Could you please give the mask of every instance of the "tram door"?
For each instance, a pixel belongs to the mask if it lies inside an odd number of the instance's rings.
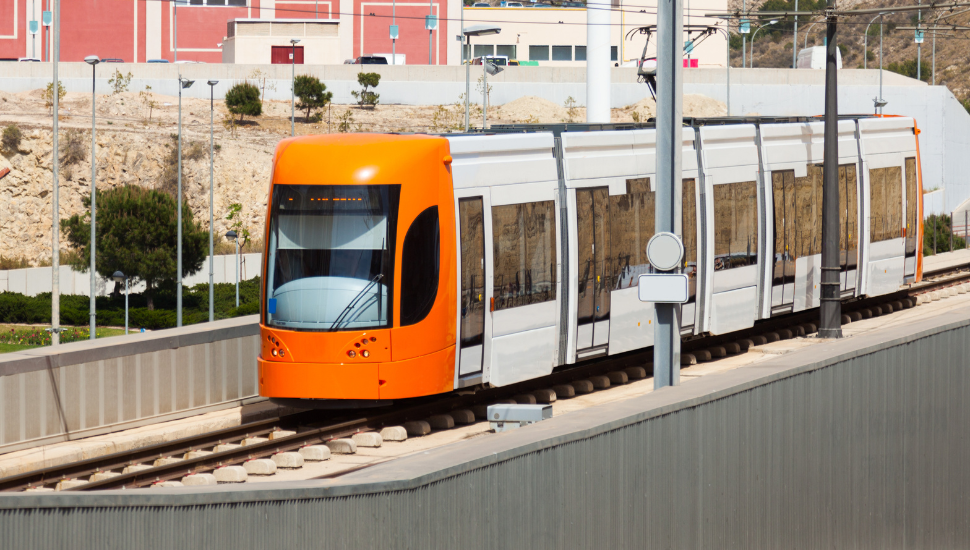
[[[842,292],[855,289],[856,283],[858,248],[858,210],[857,203],[858,189],[856,164],[839,165],[840,217],[840,288]]]
[[[577,351],[606,346],[609,340],[610,294],[612,287],[612,279],[609,262],[611,256],[609,196],[608,187],[577,189],[578,298]]]
[[[794,294],[796,247],[795,238],[797,228],[795,210],[795,177],[793,169],[784,171],[772,171],[772,179],[774,227],[774,243],[773,276],[771,300],[773,308],[789,306],[793,304]]]
[[[482,372],[485,317],[485,238],[483,202],[481,197],[459,199],[459,220],[461,251],[461,291],[459,376]]]

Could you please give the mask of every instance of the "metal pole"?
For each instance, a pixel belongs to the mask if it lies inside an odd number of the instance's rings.
[[[968,211],[965,211],[965,227],[964,225],[965,233],[965,249],[968,248]]]
[[[954,250],[953,245],[953,236],[952,221],[952,217],[951,215],[950,223],[948,229],[950,244],[948,251],[948,252],[952,252]]]
[[[238,236],[235,240],[236,247],[235,264],[235,278],[236,290],[235,305],[237,309],[239,306],[239,252],[240,248],[239,243],[239,239]]]
[[[683,91],[682,72],[682,45],[683,19],[682,0],[662,0],[658,3],[657,20],[658,24],[657,69],[657,178],[655,208],[655,232],[675,232],[675,209],[676,193],[682,177],[681,166],[683,133],[682,124],[682,95]],[[654,344],[654,389],[679,384],[680,360],[680,304],[659,304],[654,305],[657,323]]]
[[[883,14],[880,14],[880,52],[879,57],[880,61],[879,74],[879,96],[880,102],[883,98],[883,31],[884,27],[883,22]],[[879,114],[882,114],[883,108],[879,106]]]
[[[51,338],[52,346],[59,345],[59,300],[60,296],[59,287],[59,233],[60,229],[59,208],[59,157],[58,140],[59,124],[58,120],[59,112],[59,86],[58,73],[60,21],[60,0],[53,0],[54,6],[53,22],[54,28],[54,43],[51,55],[53,62],[53,84],[54,88],[53,101],[53,183],[52,206],[52,333]]]
[[[129,333],[129,279],[127,276],[125,279],[125,334],[128,335]]]
[[[484,55],[482,60],[483,72],[483,123],[482,130],[484,131],[487,127],[487,103],[488,99],[487,94],[487,60]]]
[[[742,63],[741,67],[744,68],[746,65],[746,34],[742,33]],[[746,0],[742,0],[742,10],[745,14],[745,18],[747,18],[746,9]],[[658,22],[660,19],[658,13]],[[750,21],[749,24],[749,29],[750,27]],[[658,64],[659,66],[659,59]]]
[[[181,116],[182,96],[182,79],[180,76],[179,81],[179,91],[177,153],[178,157],[177,211],[177,327],[182,327],[182,154],[182,135],[181,126],[182,120]]]
[[[917,80],[921,80],[921,43],[917,43]],[[921,10],[918,10],[918,15],[917,28],[921,23]],[[921,0],[918,0],[917,4],[921,6]]]
[[[937,232],[939,217],[938,215],[934,215],[933,228],[933,254],[936,255],[937,251]]]
[[[465,132],[468,133],[470,124],[469,115],[469,106],[470,84],[470,58],[467,63],[464,59],[464,50],[462,56],[463,61],[466,65],[466,81],[465,104]],[[470,36],[466,34],[466,46],[470,52]]]
[[[730,46],[730,34],[728,28],[725,33],[727,42],[726,55],[726,115],[730,117]]]
[[[95,301],[96,289],[96,279],[97,275],[95,267],[96,253],[96,134],[96,113],[95,88],[96,64],[92,64],[92,149],[91,164],[92,168],[91,191],[91,203],[90,280],[90,297],[89,306],[90,328],[89,338],[93,340],[96,336],[96,305]]]
[[[429,39],[428,60],[428,64],[431,65],[433,64],[432,50],[433,40],[433,29],[429,29]],[[433,0],[429,0],[429,15],[434,15],[434,11]]]
[[[838,145],[837,63],[836,17],[831,13],[836,8],[835,0],[828,0],[826,54],[826,79],[824,125],[824,149],[822,215],[822,267],[820,323],[818,336],[822,338],[842,338],[841,321],[839,247],[840,237],[839,230]]]
[[[396,65],[396,39],[392,38],[392,65]],[[396,24],[396,0],[392,0],[392,26]]]
[[[174,26],[173,30],[174,42],[174,60],[177,64],[178,61],[177,52],[177,35],[178,37],[177,28],[177,9],[179,0],[174,0],[174,9],[173,7],[174,15]]]
[[[209,322],[214,322],[214,211],[214,122],[214,85],[210,85],[210,200],[209,209],[210,213],[209,246]]]
[[[291,42],[292,46],[291,61],[291,136],[295,136],[295,43]]]
[[[935,85],[935,42],[936,34],[934,31],[932,39],[932,85],[936,86]]]
[[[798,17],[799,16],[795,15],[794,20],[793,45],[793,59],[792,68],[795,69],[797,68],[797,41],[798,21]],[[795,4],[794,8],[797,13],[798,10],[798,0],[795,0]]]
[[[610,96],[611,88],[610,84],[611,80],[611,18],[609,4],[599,4],[586,10],[587,24],[586,87],[586,123],[609,123],[611,119],[611,100]],[[682,39],[679,34],[678,40]]]

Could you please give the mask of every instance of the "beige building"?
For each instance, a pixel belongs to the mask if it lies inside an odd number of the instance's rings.
[[[586,8],[506,8],[494,7],[490,8],[465,8],[464,13],[464,26],[487,24],[501,27],[501,34],[471,38],[473,55],[504,55],[514,59],[538,61],[540,66],[585,66]],[[641,26],[656,24],[655,6],[648,7],[644,4],[626,5],[614,0],[611,25],[612,58],[616,64],[631,63],[640,57],[647,37],[636,32],[629,40],[624,37],[631,31]],[[727,51],[726,37],[722,31],[697,43],[690,55],[699,67],[715,68],[725,66]],[[701,17],[705,13],[724,12],[727,8],[727,0],[693,0],[690,5],[690,15],[685,14],[684,25],[717,25],[724,29],[724,21]],[[656,34],[653,34],[647,56],[656,56]],[[696,38],[696,34],[690,37],[685,34],[684,41]]]
[[[238,19],[227,22],[227,35],[222,45],[222,63],[261,64],[288,63],[291,55],[296,50],[296,63],[301,64],[341,64],[345,59],[341,57],[340,36],[340,21],[336,19],[282,20],[253,19]],[[290,42],[291,38],[300,40],[295,49]]]

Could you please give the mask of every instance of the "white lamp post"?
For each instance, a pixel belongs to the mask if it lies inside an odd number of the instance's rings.
[[[206,83],[210,86],[210,200],[209,209],[210,213],[209,236],[209,322],[214,322],[214,215],[213,211],[214,199],[214,95],[214,86],[219,82],[216,80],[210,80]]]
[[[778,20],[771,20],[770,22],[762,26],[755,30],[754,34],[752,35],[751,46],[750,45],[751,50],[749,64],[750,62],[749,68],[753,68],[753,47],[755,42],[755,38],[758,32],[763,29],[778,22]]]
[[[301,41],[298,39],[291,39],[290,42],[292,46],[291,59],[291,68],[292,66],[291,75],[291,136],[295,136],[295,45]]]
[[[194,81],[186,79],[180,76],[178,117],[178,174],[177,197],[177,283],[177,327],[182,327],[182,132],[181,128],[182,124],[181,110],[182,100],[182,90],[190,88],[194,83]]]
[[[483,56],[483,130],[487,129],[487,104],[488,100],[487,89],[487,78],[488,74],[495,75],[505,70],[502,67],[495,65],[488,61],[486,57]]]
[[[95,55],[85,57],[85,62],[92,66],[92,149],[91,164],[92,170],[90,203],[91,211],[90,271],[89,333],[89,338],[93,340],[96,336],[96,271],[95,267],[96,251],[96,125],[95,77],[96,73],[96,66],[100,61],[99,57]],[[55,89],[60,84],[55,83]],[[55,96],[60,90],[55,90]]]
[[[236,246],[235,263],[235,275],[236,291],[235,306],[239,308],[239,245],[237,233],[233,230],[231,230],[226,233],[226,237],[229,241],[234,242]]]
[[[111,278],[118,283],[124,282],[125,286],[125,334],[129,334],[129,279],[120,271],[116,271]]]
[[[471,36],[481,36],[497,34],[501,33],[501,28],[493,25],[481,24],[483,25],[474,25],[463,29],[469,56],[466,67],[466,82],[465,105],[465,132],[468,132],[470,123],[469,118],[470,75],[470,66],[472,58],[472,54],[470,40]]]

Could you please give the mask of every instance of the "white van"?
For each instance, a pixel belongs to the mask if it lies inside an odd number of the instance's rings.
[[[796,66],[799,69],[825,69],[826,46],[813,46],[815,47],[805,48],[799,51]],[[836,63],[837,69],[842,69],[841,51],[836,48]]]

